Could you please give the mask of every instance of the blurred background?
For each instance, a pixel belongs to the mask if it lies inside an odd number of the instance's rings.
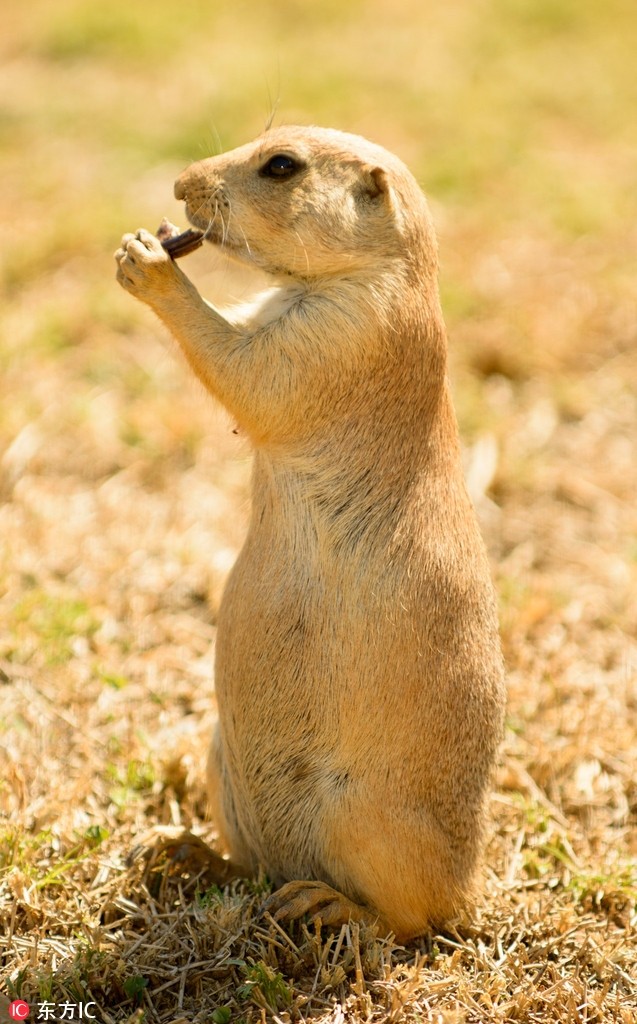
[[[595,840],[609,862],[634,847],[637,576],[635,480],[637,352],[637,10],[633,0],[348,0],[213,3],[159,0],[32,0],[3,6],[0,78],[0,315],[0,744],[9,781],[0,792],[1,808],[26,829],[87,827],[96,821],[137,829],[146,814],[171,821],[184,779],[199,777],[210,723],[214,625],[222,583],[241,543],[248,512],[249,451],[185,368],[155,317],[115,285],[113,255],[123,232],[185,219],[172,197],[172,181],[187,163],[252,139],[269,121],[327,125],[366,135],[404,158],[429,195],[440,240],[442,298],[450,339],[452,381],[468,466],[498,585],[512,699],[500,790],[560,807],[582,858]],[[204,289],[218,272],[212,253],[200,251],[181,264]],[[529,824],[529,871],[555,864],[549,849],[538,850]]]
[[[635,491],[637,455],[637,11],[634,0],[343,0],[214,3],[201,0],[31,0],[2,5],[0,72],[0,989],[29,998],[77,998],[83,991],[124,1021],[143,992],[151,1020],[174,1020],[174,970],[183,971],[178,1004],[204,1015],[235,995],[237,965],[266,954],[234,939],[253,935],[250,897],[227,896],[207,915],[164,891],[157,905],[126,858],[158,824],[207,830],[202,778],[214,712],[212,652],[220,594],[247,527],[250,456],[246,443],[195,382],[160,323],[116,284],[113,254],[124,232],[184,219],[171,184],[187,163],[253,139],[269,121],[324,125],[364,134],[404,158],[430,198],[440,242],[442,299],[450,338],[450,369],[470,484],[488,545],[498,592],[510,693],[507,728],[493,801],[494,832],[488,850],[484,933],[516,951],[494,974],[488,958],[452,943],[454,964],[434,946],[444,978],[435,997],[444,1010],[452,981],[498,1006],[516,992],[498,1018],[574,1020],[595,996],[595,1020],[633,1019],[635,948],[626,940],[637,897],[637,506]],[[206,295],[224,283],[224,268],[207,248],[181,262]],[[232,938],[228,971],[202,993],[199,962]],[[303,998],[316,997],[318,975],[312,965]]]

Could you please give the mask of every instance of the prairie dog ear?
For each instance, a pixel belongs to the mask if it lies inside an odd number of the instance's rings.
[[[388,210],[394,211],[394,204],[393,191],[390,184],[389,176],[386,170],[381,167],[370,164],[363,167],[362,172],[365,193],[367,197],[384,202]]]

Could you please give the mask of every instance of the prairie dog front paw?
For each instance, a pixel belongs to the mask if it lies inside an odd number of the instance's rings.
[[[115,253],[115,259],[117,266],[117,281],[129,292],[152,306],[162,302],[185,278],[182,272],[168,254],[157,237],[145,229],[140,229],[134,234],[128,233],[123,236],[121,246]]]

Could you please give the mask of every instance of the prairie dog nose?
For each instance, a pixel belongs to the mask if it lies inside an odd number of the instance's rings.
[[[177,178],[174,185],[174,194],[176,199],[182,201],[206,195],[212,187],[212,177],[208,165],[210,161],[198,161],[188,166]]]
[[[181,201],[186,199],[186,181],[189,174],[189,170],[186,170],[177,178],[174,184],[174,195],[177,200]]]

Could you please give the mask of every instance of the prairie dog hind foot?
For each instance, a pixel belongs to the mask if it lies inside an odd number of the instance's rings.
[[[356,903],[325,883],[314,881],[293,881],[285,884],[268,898],[261,908],[262,912],[271,914],[275,921],[293,921],[307,914],[313,919],[319,919],[323,925],[332,928],[339,927],[351,921],[369,925],[378,925],[389,933],[389,928],[379,915]]]
[[[217,885],[222,888],[238,878],[245,878],[250,873],[217,852],[202,839],[189,831],[184,831],[176,835],[161,836],[144,850],[134,851],[134,858],[138,852],[142,853],[151,870],[162,866],[169,876],[198,876],[203,884],[207,886]]]

